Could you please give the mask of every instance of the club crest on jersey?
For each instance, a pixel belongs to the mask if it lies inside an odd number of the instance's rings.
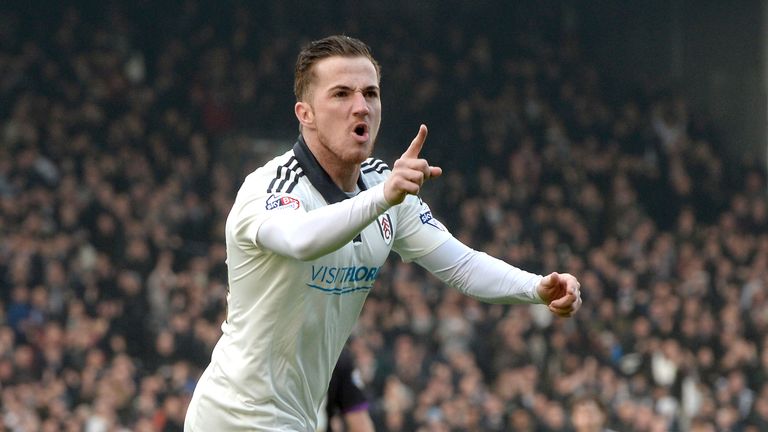
[[[300,202],[298,199],[288,196],[277,196],[273,194],[267,198],[265,206],[266,210],[272,210],[280,208],[288,208],[296,210],[300,207]]]
[[[425,211],[419,215],[422,224],[426,224],[438,229],[442,231],[447,231],[443,224],[433,217],[431,211]]]
[[[380,233],[386,244],[388,245],[392,242],[393,234],[393,229],[391,220],[389,215],[386,213],[377,218],[378,228],[379,226]]]

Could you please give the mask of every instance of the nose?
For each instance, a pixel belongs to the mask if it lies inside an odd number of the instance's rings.
[[[353,98],[353,110],[354,114],[359,115],[367,115],[370,111],[367,101],[364,95],[360,92],[355,92]]]

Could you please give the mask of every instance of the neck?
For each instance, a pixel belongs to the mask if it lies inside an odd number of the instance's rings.
[[[357,185],[357,181],[360,174],[360,163],[350,162],[345,161],[336,155],[325,146],[320,143],[317,137],[311,136],[304,134],[304,138],[307,146],[317,160],[319,164],[328,174],[336,185],[344,192],[355,192]]]

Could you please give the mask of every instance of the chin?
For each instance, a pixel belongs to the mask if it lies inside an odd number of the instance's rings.
[[[350,155],[348,162],[357,164],[361,164],[370,157],[371,153],[367,152],[363,153],[361,151],[361,153],[354,155]]]
[[[371,157],[373,150],[373,145],[370,143],[363,143],[354,153],[350,153],[350,159],[354,159],[358,163],[364,162],[367,158]]]

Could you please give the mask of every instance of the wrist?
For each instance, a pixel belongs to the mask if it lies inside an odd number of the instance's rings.
[[[545,276],[537,275],[537,277],[533,279],[534,284],[533,285],[533,298],[535,303],[542,304],[548,304],[548,302],[543,298],[542,294],[542,290],[541,283]]]
[[[393,206],[387,199],[385,193],[384,183],[380,183],[369,190],[372,195],[372,201],[379,212],[383,212],[387,210]]]

